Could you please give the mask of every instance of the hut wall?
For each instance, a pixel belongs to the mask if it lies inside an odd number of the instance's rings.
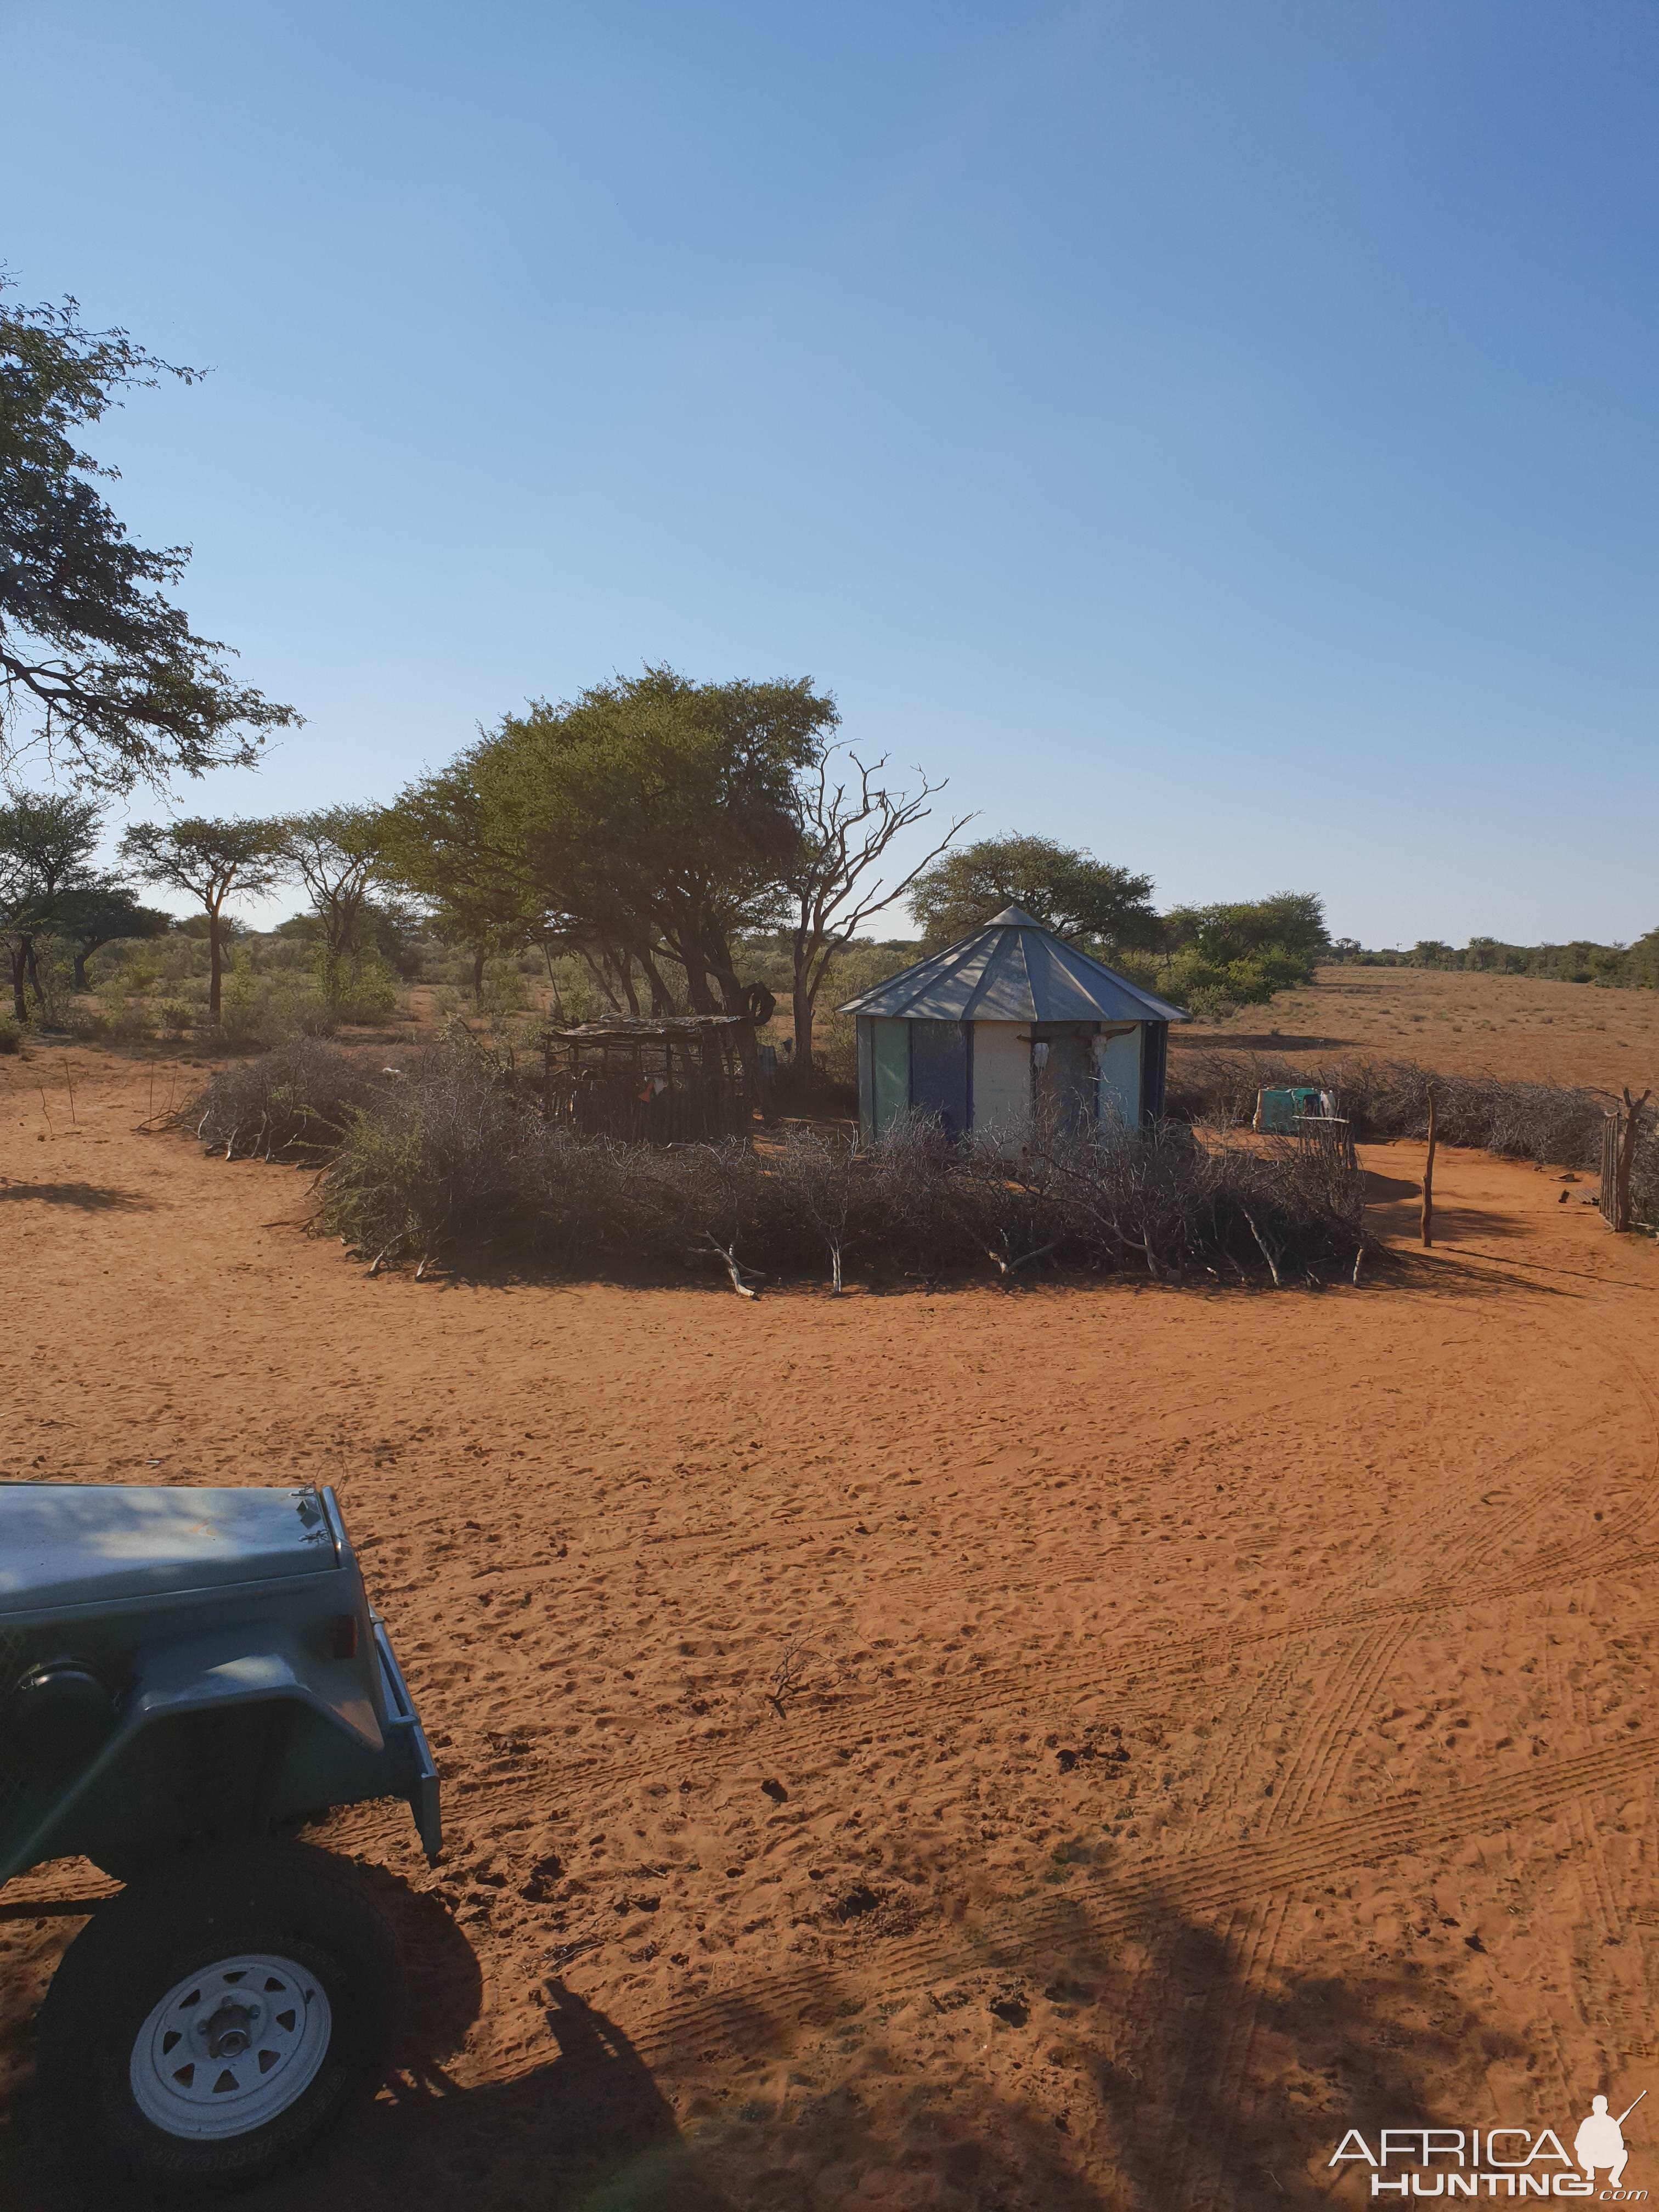
[[[896,1116],[907,1111],[911,1103],[910,1034],[913,1024],[905,1020],[875,1018],[870,1021],[872,1072],[870,1127],[877,1137],[883,1133]]]
[[[1097,1057],[1098,1072],[1097,1118],[1103,1130],[1117,1125],[1133,1130],[1139,1125],[1141,1109],[1143,1046],[1143,1024],[1101,1040]]]
[[[974,1024],[972,1126],[975,1132],[995,1136],[1014,1136],[1023,1129],[1029,1118],[1031,1096],[1031,1069],[1029,1030],[1018,1023],[980,1022]]]
[[[959,1135],[970,1125],[972,1091],[971,1057],[973,1024],[963,1021],[917,1019],[902,1025],[910,1030],[910,1101],[917,1110],[939,1118],[948,1133]]]

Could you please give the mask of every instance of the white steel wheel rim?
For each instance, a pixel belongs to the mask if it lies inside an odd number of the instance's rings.
[[[270,1954],[239,1954],[212,1963],[176,1983],[151,2010],[135,2039],[128,2071],[133,2096],[144,2118],[170,2136],[220,2141],[248,2133],[287,2111],[309,2087],[322,2064],[332,2033],[328,1996],[318,1978],[288,1959]]]

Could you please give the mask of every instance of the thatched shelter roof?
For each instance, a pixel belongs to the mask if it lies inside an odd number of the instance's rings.
[[[549,1038],[568,1042],[694,1042],[700,1037],[729,1036],[749,1024],[747,1016],[695,1014],[658,1016],[611,1014],[574,1026],[550,1026],[545,1033]]]

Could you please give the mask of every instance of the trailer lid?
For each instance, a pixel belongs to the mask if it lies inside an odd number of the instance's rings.
[[[337,1547],[319,1497],[312,1489],[204,1488],[29,1483],[0,1486],[0,1614],[325,1572],[337,1565]]]

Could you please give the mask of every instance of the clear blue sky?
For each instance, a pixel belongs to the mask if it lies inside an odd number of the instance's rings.
[[[1153,873],[1163,901],[1317,889],[1336,928],[1381,944],[1421,936],[1628,937],[1656,923],[1659,11],[1651,0],[497,0],[172,4],[172,0],[10,0],[4,11],[3,254],[27,298],[76,293],[88,316],[214,373],[204,386],[138,396],[100,437],[134,530],[196,547],[185,603],[198,626],[239,646],[246,677],[308,716],[257,778],[216,775],[189,804],[243,812],[392,791],[519,702],[662,659],[697,677],[809,672],[838,694],[849,737],[943,775],[985,828],[1045,831]]]

